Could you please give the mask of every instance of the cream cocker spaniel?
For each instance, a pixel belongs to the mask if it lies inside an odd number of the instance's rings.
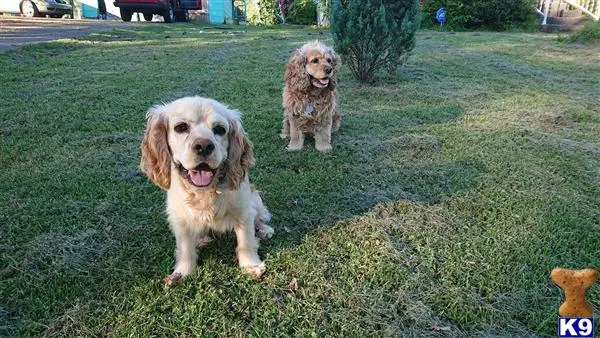
[[[283,103],[284,111],[283,128],[281,134],[281,138],[290,138],[287,150],[292,151],[302,149],[304,141],[304,134],[314,135],[316,149],[320,151],[328,151],[332,149],[331,140],[331,134],[338,130],[341,120],[341,115],[338,110],[337,103],[337,73],[342,64],[338,55],[330,48],[317,41],[308,43],[297,49],[288,62],[285,72],[285,86],[283,92]]]
[[[170,226],[176,240],[176,264],[172,273],[165,278],[165,283],[169,285],[190,274],[198,264],[196,248],[208,242],[210,230],[217,232],[234,231],[237,239],[237,256],[239,264],[243,271],[260,278],[267,268],[257,254],[258,242],[256,235],[262,238],[270,238],[275,231],[266,224],[271,216],[258,193],[249,183],[248,172],[254,161],[252,145],[242,127],[240,113],[214,100],[198,97],[185,97],[167,104],[154,106],[147,113],[147,125],[142,143],[141,170],[156,184],[167,191],[166,207]]]

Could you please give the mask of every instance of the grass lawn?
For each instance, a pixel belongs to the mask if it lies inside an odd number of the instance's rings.
[[[311,38],[332,42],[327,32],[311,29],[263,29],[233,26],[226,30],[197,25],[163,24],[20,48],[0,55],[0,336],[264,336],[555,336],[561,292],[549,279],[550,270],[558,265],[571,268],[600,267],[600,48],[559,43],[553,35],[509,33],[461,33],[419,32],[415,52],[400,74],[380,74],[376,86],[360,86],[345,66],[340,77],[341,108],[346,115],[331,154],[319,154],[310,142],[303,152],[286,153],[280,136],[283,68],[293,49]],[[254,144],[257,164],[250,173],[274,215],[275,238],[261,246],[260,253],[270,268],[261,283],[241,274],[234,259],[235,236],[223,235],[201,250],[199,269],[179,286],[170,289],[161,282],[173,265],[175,242],[164,215],[164,194],[138,171],[145,112],[150,105],[188,95],[211,96],[243,111],[245,128]],[[588,293],[588,300],[600,307],[600,288],[597,284]],[[287,286],[296,277],[297,289]]]

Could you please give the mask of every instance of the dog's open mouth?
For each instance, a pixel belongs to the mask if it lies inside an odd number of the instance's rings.
[[[182,167],[182,173],[185,178],[193,185],[197,187],[205,187],[209,186],[212,182],[216,173],[216,169],[212,169],[207,163],[203,163],[198,166],[192,170],[187,170]]]
[[[312,81],[315,86],[320,87],[327,87],[330,81],[329,77],[320,78],[312,77]]]

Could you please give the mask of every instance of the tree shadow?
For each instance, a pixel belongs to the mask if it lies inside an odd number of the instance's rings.
[[[434,125],[451,122],[459,116],[458,107],[444,107],[430,110],[414,107],[399,109],[382,109],[365,114],[347,115],[339,132],[333,136],[334,151],[328,154],[322,154],[315,150],[312,143],[305,144],[305,149],[296,153],[289,153],[272,160],[261,158],[251,175],[260,190],[264,191],[264,198],[274,216],[272,223],[278,232],[273,240],[266,245],[266,249],[296,244],[306,232],[317,227],[327,227],[338,221],[358,216],[371,209],[377,204],[393,202],[404,199],[414,202],[435,203],[459,191],[474,188],[477,183],[477,176],[486,169],[479,163],[448,160],[441,155],[445,143],[434,136],[422,132]],[[256,149],[259,154],[268,149]],[[286,142],[279,141],[280,147]],[[371,129],[365,126],[378,126]]]

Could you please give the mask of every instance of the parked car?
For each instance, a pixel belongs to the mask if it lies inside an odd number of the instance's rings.
[[[188,15],[187,10],[197,10],[202,9],[202,0],[115,0],[114,5],[120,9],[120,14],[123,21],[130,21],[134,12],[140,12],[143,14],[145,21],[151,21],[154,14],[162,15],[166,23],[171,23],[175,21],[187,21]]]
[[[72,7],[67,0],[0,0],[0,13],[20,13],[27,17],[35,17],[48,15],[51,17],[59,18],[66,14],[72,14]]]

